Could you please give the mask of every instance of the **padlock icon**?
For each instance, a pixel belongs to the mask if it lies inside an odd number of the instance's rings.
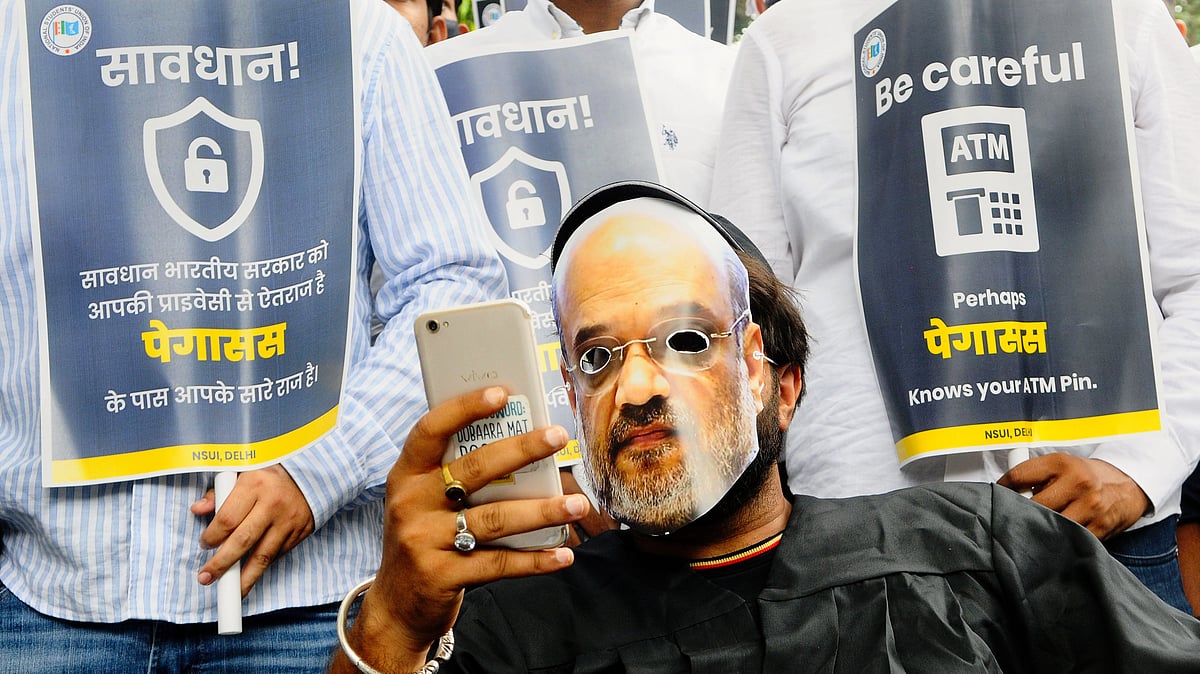
[[[516,180],[509,188],[507,194],[508,198],[506,206],[509,227],[513,230],[543,226],[547,223],[542,199],[536,195],[536,191],[532,183],[526,180]],[[524,192],[528,196],[518,196],[518,192]]]
[[[227,162],[220,158],[222,153],[221,149],[217,142],[211,138],[202,136],[194,139],[189,146],[187,156],[184,163],[185,187],[187,191],[198,192],[224,193],[228,192]],[[206,147],[213,156],[209,157],[199,157],[198,152],[201,147]]]

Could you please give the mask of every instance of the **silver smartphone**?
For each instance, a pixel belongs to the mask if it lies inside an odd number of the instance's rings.
[[[462,394],[489,386],[502,386],[510,394],[506,406],[494,415],[474,422],[454,435],[449,442],[442,462],[448,463],[490,442],[548,426],[550,422],[542,378],[537,362],[538,354],[531,313],[526,305],[516,299],[504,299],[426,312],[416,319],[414,330],[427,401],[431,407]],[[468,506],[503,500],[543,498],[562,494],[559,472],[552,455],[494,481],[468,496]],[[489,544],[521,549],[544,549],[559,546],[567,540],[567,526],[557,526],[502,538]]]

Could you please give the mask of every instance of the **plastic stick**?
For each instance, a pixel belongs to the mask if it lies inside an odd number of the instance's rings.
[[[240,588],[240,561],[233,564],[217,581],[216,586],[218,598],[218,633],[222,635],[240,634],[242,630],[242,600]],[[238,475],[234,470],[217,473],[214,486],[217,512],[221,507],[233,488]]]
[[[1008,466],[1009,470],[1023,462],[1029,460],[1030,456],[1028,448],[1024,447],[1009,449],[1008,456]],[[1019,493],[1028,498],[1031,498],[1033,494],[1032,490],[1024,490]]]

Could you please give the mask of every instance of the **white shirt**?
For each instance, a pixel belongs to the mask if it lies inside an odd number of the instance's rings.
[[[806,395],[789,432],[787,455],[790,487],[797,492],[832,497],[882,492],[918,483],[948,479],[993,481],[1008,469],[1005,451],[922,459],[901,471],[873,367],[854,282],[855,115],[853,75],[857,53],[850,47],[856,24],[871,6],[869,0],[798,0],[776,5],[753,24],[742,39],[726,112],[714,181],[713,208],[726,214],[755,240],[782,279],[792,279],[801,296],[803,314],[814,341],[806,381]],[[1135,480],[1151,500],[1154,513],[1137,524],[1142,525],[1178,512],[1179,487],[1200,453],[1200,193],[1194,166],[1200,122],[1200,77],[1159,0],[1121,0],[1116,18],[1128,69],[1149,245],[1152,290],[1165,318],[1158,326],[1157,350],[1162,364],[1166,432],[1084,447],[1031,450],[1034,455],[1057,450],[1107,460]]]
[[[653,0],[647,0],[621,18],[620,30],[631,30],[635,61],[652,137],[658,145],[656,150],[661,160],[661,182],[702,205],[707,204],[721,115],[735,50],[692,33],[667,16],[655,13]],[[511,43],[519,47],[584,35],[578,23],[548,0],[530,0],[524,9],[505,13],[498,22],[488,27],[430,46],[426,52],[434,66],[472,55],[500,44]]]
[[[426,407],[410,328],[417,314],[428,309],[498,297],[506,291],[503,267],[488,242],[483,216],[468,194],[466,174],[443,98],[410,27],[383,2],[352,2],[357,65],[362,77],[362,196],[359,216],[358,285],[351,310],[354,320],[348,346],[349,368],[337,427],[314,445],[282,461],[311,508],[318,529],[296,547],[274,561],[243,603],[246,615],[333,602],[377,568],[381,554],[383,481],[410,429]],[[37,325],[25,156],[24,97],[18,86],[18,0],[0,0],[0,538],[0,579],[15,596],[42,613],[73,620],[113,623],[131,619],[163,620],[181,624],[216,620],[216,590],[197,583],[197,573],[214,551],[202,549],[199,537],[210,519],[193,516],[188,507],[212,485],[212,473],[195,473],[88,487],[42,488]],[[377,257],[387,280],[377,306],[389,325],[373,348],[367,340],[371,301],[366,279],[372,256]]]

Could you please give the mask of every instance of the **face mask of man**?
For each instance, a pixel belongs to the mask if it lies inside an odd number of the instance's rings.
[[[745,293],[745,271],[731,250],[711,231],[712,242],[685,221],[672,205],[663,203],[667,213],[646,215],[646,205],[638,205],[638,216],[614,217],[606,211],[604,224],[585,232],[558,293],[568,374],[571,380],[587,479],[601,508],[632,529],[651,534],[667,534],[687,525],[715,507],[759,453],[754,419],[761,406],[762,368],[752,354],[762,349],[758,329],[750,320]]]

